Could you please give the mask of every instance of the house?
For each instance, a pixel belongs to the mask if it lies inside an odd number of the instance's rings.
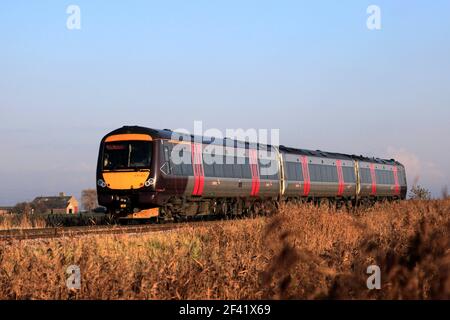
[[[49,213],[54,214],[74,214],[78,213],[78,202],[75,197],[71,196],[67,196],[63,193],[60,193],[59,196],[38,197],[33,200],[32,203],[35,207],[44,207]]]
[[[4,214],[8,214],[12,213],[13,207],[0,207],[0,215]]]

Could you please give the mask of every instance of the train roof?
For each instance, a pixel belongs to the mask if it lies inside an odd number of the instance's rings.
[[[117,129],[107,134],[104,138],[105,138],[112,135],[121,134],[147,134],[151,136],[153,138],[170,139],[172,135],[172,131],[168,130],[160,130],[154,129],[138,126],[124,126],[122,127]]]
[[[318,150],[314,150],[300,149],[288,147],[282,145],[278,148],[283,152],[309,156],[320,157],[327,158],[349,160],[356,160],[374,163],[393,165],[400,165],[402,164],[393,159],[384,159],[359,155],[351,154],[353,155],[333,152],[329,152]]]
[[[124,126],[107,134],[104,139],[110,135],[135,133],[148,134],[154,139],[173,139],[173,135],[174,133],[184,137],[189,136],[192,142],[196,138],[204,142],[219,145],[224,145],[225,141],[230,140],[234,141],[235,146],[239,143],[248,147],[250,143],[226,138],[223,139],[219,138],[189,135],[178,133],[168,129],[159,130],[138,126]],[[290,153],[302,155],[319,157],[336,159],[365,161],[366,162],[393,165],[403,165],[394,159],[384,159],[359,155],[329,152],[318,150],[311,150],[288,147],[280,145],[279,150],[286,153]],[[257,143],[258,147],[272,148],[272,145],[261,144]]]
[[[104,139],[109,136],[119,134],[130,134],[135,133],[142,134],[146,134],[150,135],[154,139],[175,139],[177,140],[181,137],[183,137],[185,142],[190,140],[192,142],[201,141],[204,143],[218,145],[225,145],[226,147],[228,141],[231,141],[234,146],[238,145],[247,147],[251,145],[257,145],[258,147],[271,148],[272,146],[267,144],[255,143],[251,143],[243,141],[233,139],[229,138],[221,138],[202,136],[195,136],[191,134],[187,134],[166,129],[161,130],[153,129],[137,126],[125,126],[115,130],[107,134]]]

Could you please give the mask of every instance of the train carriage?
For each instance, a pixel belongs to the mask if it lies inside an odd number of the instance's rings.
[[[322,198],[333,199],[342,199],[355,200],[357,187],[356,180],[355,161],[348,155],[307,150],[288,148],[281,145],[280,149],[285,172],[283,197],[287,199],[318,199]]]
[[[406,178],[404,166],[394,160],[374,159],[359,156],[354,158],[358,159],[358,168],[360,179],[360,186],[358,196],[362,199],[380,199],[391,198],[396,199],[405,198],[407,185],[406,184]]]
[[[273,208],[280,194],[280,177],[278,153],[274,147],[260,144],[252,144],[226,139],[217,139],[179,134],[166,130],[156,130],[137,127],[123,127],[105,136],[101,142],[97,174],[97,187],[99,204],[107,207],[109,211],[117,215],[135,217],[133,213],[147,209],[156,208],[151,214],[171,216],[192,215],[213,213],[224,214],[239,214],[252,210],[257,211],[267,203]],[[140,153],[144,153],[149,156],[142,162],[135,159],[143,157]]]

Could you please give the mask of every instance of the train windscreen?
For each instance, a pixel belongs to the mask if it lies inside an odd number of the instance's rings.
[[[151,159],[151,143],[146,141],[122,141],[116,142],[105,143],[103,154],[103,170],[125,170],[150,169]]]

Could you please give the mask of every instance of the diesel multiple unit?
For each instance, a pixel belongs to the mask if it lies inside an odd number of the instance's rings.
[[[383,200],[405,199],[407,189],[405,167],[397,161],[336,153],[250,143],[227,139],[218,139],[179,134],[168,130],[158,130],[134,126],[125,126],[106,135],[101,141],[97,169],[97,190],[99,204],[107,208],[110,213],[118,217],[139,218],[159,217],[168,219],[207,214],[232,215],[264,213],[275,210],[281,202],[324,201],[348,205],[356,205]]]

